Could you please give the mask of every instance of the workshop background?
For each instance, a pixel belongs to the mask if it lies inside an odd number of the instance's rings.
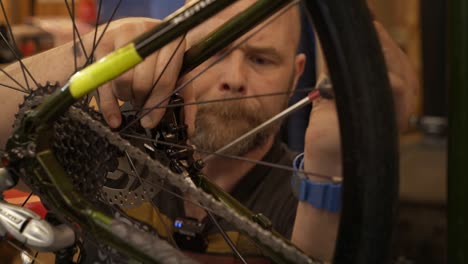
[[[400,216],[397,228],[397,239],[395,243],[395,259],[400,263],[446,263],[447,224],[446,217],[447,178],[446,157],[447,108],[446,29],[446,0],[423,1],[419,0],[368,0],[377,19],[381,21],[393,37],[410,58],[420,77],[422,84],[421,96],[418,103],[418,115],[413,118],[413,129],[401,138]],[[19,50],[26,57],[72,40],[71,25],[67,10],[61,0],[4,0],[3,3],[13,28]],[[116,17],[131,16],[143,16],[163,18],[182,4],[183,0],[124,0]],[[75,5],[78,21],[77,25],[81,33],[92,30],[96,19],[97,0],[76,0]],[[21,263],[14,251],[5,243],[0,243],[0,263]],[[100,22],[107,21],[117,0],[103,1],[103,13],[100,17]],[[24,194],[17,192],[10,192],[10,199],[20,202]],[[8,62],[8,52],[0,51],[0,63],[4,64]],[[1,30],[6,30],[4,17],[0,17]]]

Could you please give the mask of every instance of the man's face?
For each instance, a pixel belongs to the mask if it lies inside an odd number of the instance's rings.
[[[285,92],[292,90],[303,68],[304,60],[303,55],[296,56],[296,50],[299,39],[299,30],[298,19],[292,19],[290,15],[297,15],[296,9],[280,17],[231,52],[227,57],[204,73],[193,82],[190,88],[184,91],[184,96],[198,102],[224,98],[259,96],[272,93]],[[284,109],[287,105],[289,94],[277,96],[267,96],[216,103],[198,105],[194,121],[194,131],[191,141],[200,149],[213,152],[234,140],[259,125]],[[233,16],[256,1],[244,0],[237,3],[195,29],[188,36],[189,45],[194,43]],[[243,155],[252,149],[261,145],[276,132],[278,125],[233,148],[229,154],[236,155]],[[227,48],[194,70],[190,75],[192,76],[205,68],[231,48]]]

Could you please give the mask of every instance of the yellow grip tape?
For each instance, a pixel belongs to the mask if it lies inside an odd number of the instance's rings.
[[[133,43],[128,45],[117,50],[93,64],[78,72],[73,75],[70,80],[70,92],[74,99],[78,99],[97,88],[104,83],[113,79],[135,66],[143,60],[136,50]]]

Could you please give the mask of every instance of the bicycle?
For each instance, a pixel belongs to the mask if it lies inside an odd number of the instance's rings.
[[[388,120],[394,120],[386,73],[382,56],[377,55],[379,51],[378,42],[373,34],[369,16],[363,1],[318,1],[306,1],[305,5],[310,12],[323,45],[331,73],[330,77],[334,85],[339,115],[342,138],[345,178],[344,203],[335,257],[336,263],[373,263],[388,258],[388,247],[391,236],[389,229],[393,222],[397,186],[396,131],[394,127],[388,127]],[[194,3],[168,19],[165,24],[138,38],[130,45],[110,55],[108,60],[81,71],[80,76],[74,76],[62,91],[50,97],[34,111],[24,116],[7,148],[9,167],[25,168],[37,174],[36,184],[49,188],[50,193],[42,193],[42,198],[84,229],[88,229],[101,234],[108,243],[123,251],[127,250],[131,257],[144,262],[164,260],[171,256],[156,254],[145,242],[129,246],[127,237],[120,236],[120,241],[110,241],[123,233],[129,234],[131,230],[156,244],[161,245],[157,239],[91,209],[90,205],[72,186],[50,149],[47,135],[51,129],[46,124],[58,118],[63,111],[94,88],[137,64],[142,59],[184,33],[196,21],[202,21],[210,12],[236,1],[211,0]],[[270,236],[266,229],[269,223],[263,219],[256,219],[257,224],[253,224],[229,210],[221,213],[230,218],[246,232],[258,235],[254,240],[260,243],[266,241],[269,256],[279,262],[308,262],[312,260],[282,240]],[[225,36],[226,31],[212,35],[222,38],[207,38],[206,42],[188,51],[182,73],[186,72],[244,32],[238,32],[232,39]],[[90,126],[103,135],[113,144],[120,145],[122,151],[144,160],[146,156],[140,150],[121,144],[122,140],[97,121],[90,119],[77,110],[72,108],[69,113],[78,120],[88,120]],[[167,179],[178,185],[184,184],[189,192],[203,200],[203,205],[222,210],[223,206],[209,196],[191,189],[191,183],[186,183],[154,160],[146,160],[145,166],[155,169]],[[247,24],[243,19],[261,11],[265,14],[280,9],[289,1],[259,1],[255,8],[233,21],[228,33],[239,26],[235,23]],[[213,188],[211,192],[231,202],[230,197]],[[180,256],[163,243],[161,247],[168,253]],[[86,79],[97,71],[102,74],[95,80]],[[165,30],[172,25],[180,27],[182,31]],[[57,196],[65,196],[64,200],[78,203],[64,204]],[[373,134],[368,135],[369,129],[365,129],[363,124],[371,126]],[[353,225],[352,231],[342,227]],[[209,181],[199,178],[205,184],[210,185]],[[37,142],[31,144],[31,134]],[[123,67],[115,71],[117,64]],[[138,248],[144,248],[147,252],[141,252]],[[382,138],[390,138],[382,143]],[[161,34],[164,30],[167,35]]]

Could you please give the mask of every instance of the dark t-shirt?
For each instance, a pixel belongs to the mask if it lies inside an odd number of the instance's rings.
[[[274,229],[284,236],[289,239],[291,235],[296,212],[297,202],[297,198],[293,195],[290,184],[292,172],[287,170],[275,168],[267,166],[257,165],[237,184],[231,195],[255,213],[261,213],[266,216],[272,221]],[[291,167],[295,154],[289,151],[285,145],[278,141],[276,141],[271,149],[264,158],[263,161],[270,163]]]

